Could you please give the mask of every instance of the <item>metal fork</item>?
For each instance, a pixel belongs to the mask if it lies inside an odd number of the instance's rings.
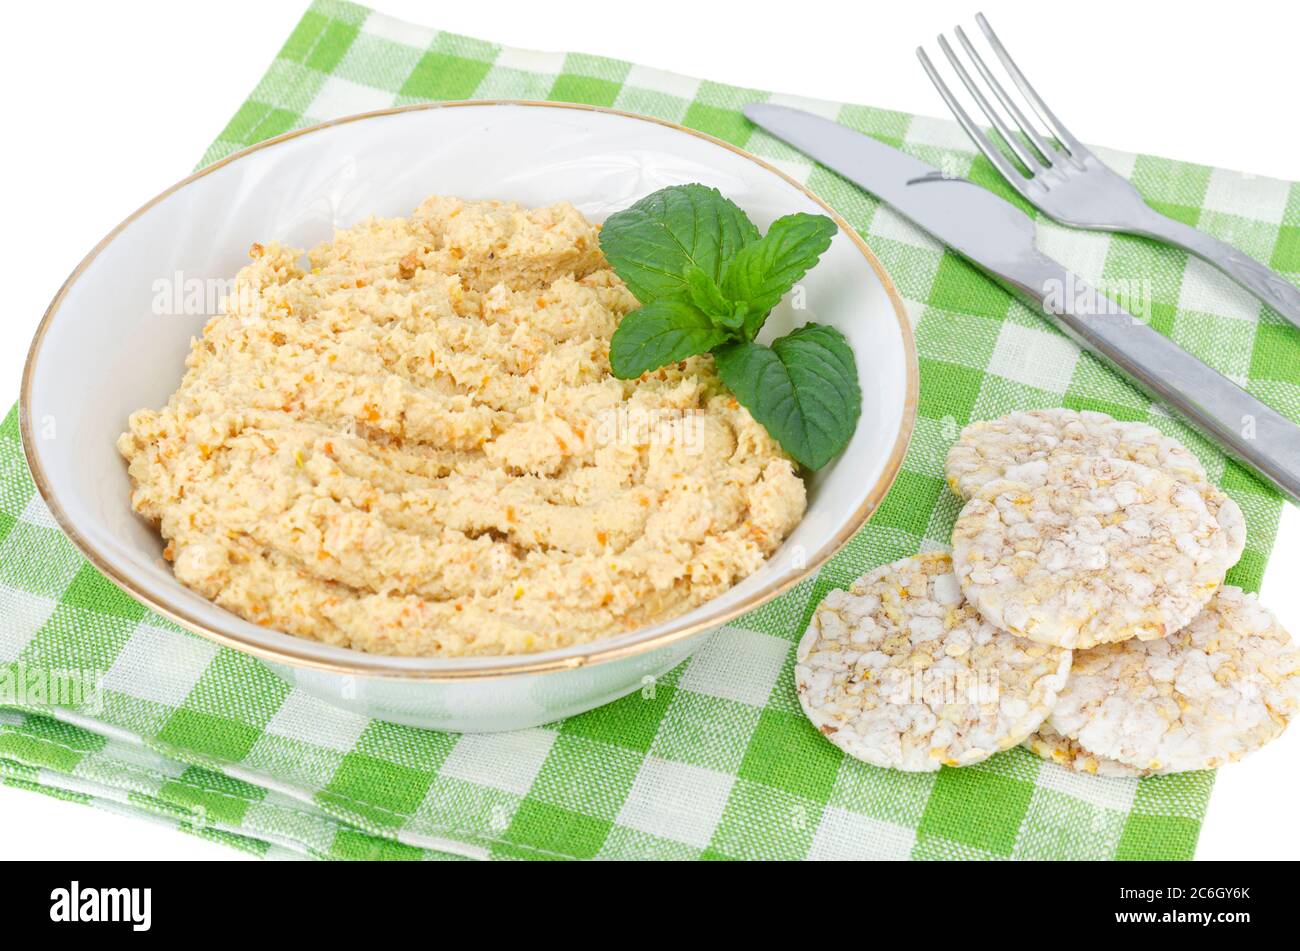
[[[975,20],[1007,73],[1054,141],[1043,135],[991,71],[959,25],[954,30],[959,43],[1020,134],[1010,128],[1001,113],[995,109],[944,36],[938,36],[938,44],[971,95],[1020,166],[994,144],[959,103],[922,48],[916,50],[923,67],[960,124],[989,161],[1024,198],[1048,216],[1064,224],[1080,228],[1132,233],[1164,241],[1193,253],[1224,272],[1296,326],[1300,328],[1300,290],[1272,270],[1232,246],[1204,232],[1162,214],[1148,206],[1132,184],[1107,167],[1062,124],[1021,72],[981,12]]]

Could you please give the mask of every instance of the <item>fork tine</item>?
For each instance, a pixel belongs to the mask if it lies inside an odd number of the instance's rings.
[[[986,38],[1021,92],[1029,101],[1032,107],[1039,117],[1058,140],[1063,143],[1072,156],[1079,158],[1091,154],[1083,144],[1069,132],[1037,93],[1013,60],[982,13],[977,13],[975,18]]]
[[[962,28],[957,26],[955,32],[961,44],[983,78],[998,100],[1011,116],[1020,130],[1031,142],[1049,166],[1063,153],[1045,140],[993,74],[971,42]]]
[[[979,149],[1009,183],[1024,197],[1028,198],[1026,186],[1027,180],[1024,176],[1001,151],[994,146],[983,131],[970,117],[951,92],[940,76],[923,48],[919,46],[916,51],[922,66],[958,122]]]
[[[940,47],[963,83],[979,107],[1011,150],[1031,175],[1046,168],[1042,160],[1024,145],[1005,123],[1000,115],[987,100],[972,77],[964,67],[945,37],[939,36],[938,41]]]

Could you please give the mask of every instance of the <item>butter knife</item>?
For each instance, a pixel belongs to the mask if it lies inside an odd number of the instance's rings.
[[[747,105],[743,111],[753,123],[868,191],[1033,304],[1080,345],[1108,361],[1150,395],[1177,412],[1294,502],[1300,505],[1300,428],[1240,387],[1139,320],[1034,246],[1035,225],[1025,213],[981,186],[945,173],[903,152],[825,118],[789,107],[764,103]]]

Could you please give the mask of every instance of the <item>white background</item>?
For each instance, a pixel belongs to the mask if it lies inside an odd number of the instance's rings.
[[[5,309],[0,314],[0,403],[15,399],[27,345],[45,307],[71,268],[106,232],[141,203],[188,173],[256,83],[302,13],[306,0],[223,0],[219,2],[44,0],[10,6],[5,15],[5,54],[0,60],[8,132],[0,163],[5,219],[0,235]],[[1300,178],[1300,138],[1291,108],[1300,4],[1236,0],[1227,11],[1219,3],[1143,3],[1109,0],[1070,5],[985,0],[983,10],[1058,115],[1085,141],[1294,180]],[[969,28],[979,0],[927,0],[923,3],[835,3],[824,0],[730,3],[672,0],[639,3],[500,0],[445,5],[409,0],[370,0],[391,16],[516,46],[592,52],[739,85],[939,115],[943,106],[914,58],[914,47],[961,22]],[[236,858],[239,853],[164,828],[0,787],[0,858]],[[1293,792],[1300,784],[1300,727],[1262,752],[1220,771],[1198,849],[1199,858],[1300,858],[1300,818]],[[1300,634],[1300,513],[1288,507],[1262,595],[1290,630]]]

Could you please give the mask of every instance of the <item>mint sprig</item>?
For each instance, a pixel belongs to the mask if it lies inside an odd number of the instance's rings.
[[[716,348],[713,353],[720,377],[758,422],[775,435],[791,455],[813,470],[821,468],[842,450],[859,414],[861,397],[853,354],[843,336],[836,329],[811,322],[778,339],[769,347],[746,341],[731,342]]]
[[[811,469],[819,469],[843,450],[855,428],[862,404],[854,355],[843,335],[832,327],[809,323],[767,346],[754,341],[769,313],[827,250],[837,228],[826,216],[797,213],[776,220],[763,236],[740,208],[714,189],[697,184],[663,188],[607,219],[599,238],[606,259],[643,306],[625,315],[611,341],[610,360],[614,375],[627,380],[694,355],[712,353],[721,378],[737,399],[794,460]]]

